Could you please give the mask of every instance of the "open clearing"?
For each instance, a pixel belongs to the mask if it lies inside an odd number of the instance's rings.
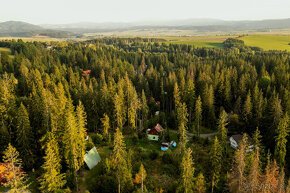
[[[0,52],[4,52],[8,54],[9,55],[11,55],[11,50],[9,48],[1,47],[0,48]]]
[[[289,46],[290,40],[290,35],[251,35],[247,36],[240,37],[237,39],[243,40],[247,46],[252,46],[259,47],[265,50],[285,50],[290,51],[290,44]]]
[[[233,36],[227,36],[223,35],[225,36],[201,36],[183,37],[161,37],[159,38],[167,40],[166,44],[183,44],[192,45],[196,47],[201,47],[218,48],[222,48],[223,46],[223,41],[224,41],[228,38],[234,38],[239,37],[235,35]]]

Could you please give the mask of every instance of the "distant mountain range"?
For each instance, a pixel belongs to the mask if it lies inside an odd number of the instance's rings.
[[[43,35],[53,37],[73,37],[80,36],[84,33],[119,32],[117,31],[136,30],[164,29],[169,30],[195,30],[199,32],[227,32],[252,30],[260,31],[272,29],[283,29],[290,28],[290,18],[286,19],[259,20],[251,21],[229,21],[214,19],[208,19],[203,19],[163,20],[132,22],[107,22],[103,23],[85,22],[66,24],[51,24],[35,25],[19,21],[9,21],[0,23],[0,36],[28,37],[38,35]]]
[[[68,37],[72,34],[64,31],[50,29],[46,29],[40,26],[31,24],[29,23],[18,21],[6,21],[8,22],[4,22],[0,23],[0,37],[30,37],[34,36],[39,35],[54,37],[59,38]]]

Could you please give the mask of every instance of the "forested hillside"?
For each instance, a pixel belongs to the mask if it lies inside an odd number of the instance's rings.
[[[290,192],[290,147],[289,142],[290,86],[290,53],[279,51],[263,51],[256,47],[245,47],[243,40],[229,39],[224,42],[224,48],[196,48],[190,45],[176,44],[165,44],[162,39],[132,38],[105,38],[81,42],[46,42],[0,41],[0,47],[10,48],[13,58],[4,53],[0,53],[0,162],[5,168],[2,173],[0,167],[0,191],[13,190],[28,190],[35,192],[203,192]],[[90,171],[84,162],[84,154],[95,146],[103,159]],[[149,141],[146,132],[148,128],[153,128],[158,122],[164,129],[163,134],[158,141]],[[240,133],[243,137],[236,150],[230,146],[229,137]],[[161,142],[177,141],[177,147],[164,152],[160,150]],[[201,135],[206,133],[214,133],[209,139]]]

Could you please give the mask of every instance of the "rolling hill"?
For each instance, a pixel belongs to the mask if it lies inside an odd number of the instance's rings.
[[[66,32],[59,30],[46,29],[40,26],[31,24],[29,23],[18,21],[6,21],[8,22],[4,22],[0,23],[0,37],[30,37],[38,35],[53,37],[67,37],[71,35],[67,32]]]

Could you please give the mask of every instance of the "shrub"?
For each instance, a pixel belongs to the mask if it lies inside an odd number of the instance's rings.
[[[152,150],[154,151],[151,151],[149,156],[151,160],[155,160],[159,155],[159,154],[156,150]]]
[[[94,144],[101,144],[103,140],[103,136],[101,134],[97,133],[96,134],[91,136],[91,138]]]
[[[167,164],[172,164],[174,160],[173,159],[172,153],[169,149],[168,151],[164,153],[162,157],[162,161]]]

